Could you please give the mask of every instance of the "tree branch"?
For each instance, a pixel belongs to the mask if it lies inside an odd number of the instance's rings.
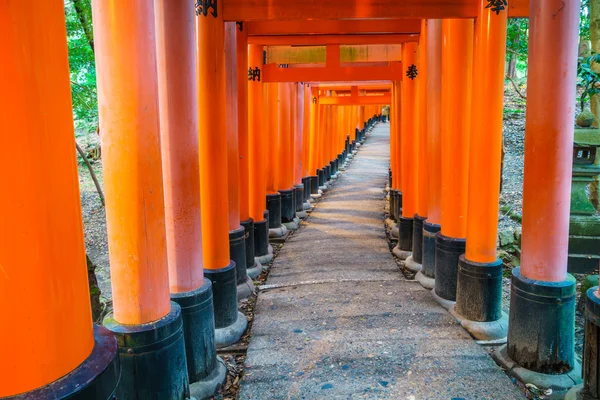
[[[523,95],[518,86],[512,78],[511,78],[507,75],[504,76],[512,83],[512,84],[514,88],[517,93],[521,98],[526,100],[528,98],[524,95]]]
[[[102,189],[95,173],[93,170],[92,166],[87,157],[85,153],[76,141],[75,140],[76,147],[78,152],[83,159],[90,173],[92,179],[96,187],[101,202],[104,207],[105,205],[105,200]]]

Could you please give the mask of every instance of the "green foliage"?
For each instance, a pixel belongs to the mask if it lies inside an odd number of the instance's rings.
[[[600,92],[599,81],[600,83],[600,76],[596,72],[592,70],[592,65],[600,62],[600,54],[593,53],[591,56],[586,58],[582,57],[579,58],[578,68],[577,72],[579,84],[582,88],[582,93],[580,99],[581,110],[583,110],[585,105],[590,98]]]
[[[85,33],[84,29],[73,4],[72,0],[64,0],[68,43],[69,61],[71,73],[71,84],[73,104],[73,110],[77,135],[78,136],[95,131],[98,125],[97,97],[96,92],[96,74],[94,57],[94,53]],[[86,1],[83,6],[90,7],[90,2]]]
[[[514,58],[516,62],[516,69],[522,75],[526,74],[527,66],[528,41],[529,31],[529,19],[525,18],[512,18],[508,20],[507,29],[507,48],[506,59],[509,64]]]

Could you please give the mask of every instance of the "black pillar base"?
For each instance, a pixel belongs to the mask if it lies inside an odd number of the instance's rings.
[[[421,269],[422,274],[429,278],[435,278],[435,261],[436,239],[436,235],[441,229],[441,225],[432,223],[427,220],[423,222],[423,238],[422,271]]]
[[[397,214],[398,206],[397,208],[398,195],[398,191],[395,189],[390,189],[390,194],[389,211],[390,217],[393,221],[397,221],[398,216]]]
[[[330,181],[331,179],[331,167],[330,165],[326,165],[324,168],[324,175],[325,181]]]
[[[255,233],[254,220],[251,218],[240,223],[244,227],[245,231],[245,238],[246,260],[246,271],[251,270],[256,267],[255,253],[256,255],[255,244]],[[250,277],[254,279],[251,275]]]
[[[275,229],[280,227],[282,222],[282,207],[281,196],[279,192],[274,194],[267,194],[266,206],[268,213],[269,229]]]
[[[304,210],[304,184],[294,185],[294,197],[295,211],[298,212],[303,212]]]
[[[418,264],[422,264],[423,246],[423,224],[427,217],[422,217],[417,214],[415,214],[413,221],[413,229],[412,250],[413,254],[412,255],[413,261]]]
[[[233,324],[237,318],[237,289],[236,266],[232,260],[227,267],[216,270],[212,270],[204,269],[204,277],[212,282],[213,290],[213,299],[215,319],[215,328],[219,329],[227,327]]]
[[[123,325],[114,320],[111,313],[104,320],[104,326],[114,333],[117,338],[122,371],[120,385],[121,398],[128,399],[171,399],[180,400],[187,399],[190,395],[181,309],[177,303],[171,301],[171,310],[165,317],[149,323],[136,325]]]
[[[119,387],[119,381],[121,377],[121,369],[117,341],[112,332],[101,326],[94,325],[94,346],[91,354],[80,365],[67,375],[39,388],[13,396],[3,397],[5,400],[59,399],[82,400],[94,399],[101,400],[112,400],[121,397]]]
[[[399,242],[398,240],[399,249],[403,251],[412,251],[413,245],[412,241],[413,239],[413,218],[400,217],[398,220],[399,234]]]
[[[188,375],[190,384],[200,381],[210,376],[217,367],[217,359],[215,342],[214,337],[214,315],[212,289],[211,280],[205,279],[203,285],[199,288],[193,291],[181,293],[171,293],[171,300],[177,303],[181,308]]]
[[[261,221],[254,222],[254,243],[255,257],[259,257],[268,254],[268,242],[269,228],[268,219],[265,219]]]
[[[520,273],[520,267],[512,270],[512,279],[507,350],[508,356],[520,366],[532,371],[547,374],[560,374],[570,371],[575,366],[574,339],[576,284],[575,278],[569,274],[566,280],[559,282],[547,282],[528,279]]]
[[[460,255],[465,252],[466,240],[463,238],[454,238],[442,235],[439,231],[436,236],[435,275],[435,292],[437,296],[444,300],[454,302],[456,301],[457,280],[458,270],[458,263]]]
[[[310,176],[307,176],[302,178],[303,190],[303,202],[305,202],[309,200],[311,192]]]
[[[496,321],[502,318],[502,282],[503,264],[500,258],[491,263],[478,263],[466,259],[463,253],[459,258],[457,282],[456,311],[467,320],[481,322],[487,322]]]
[[[313,195],[311,194],[317,195],[319,190],[319,178],[316,174],[315,176],[309,176],[310,182],[310,194]]]
[[[600,351],[599,347],[600,329],[600,299],[598,296],[598,286],[588,289],[586,296],[585,321],[584,333],[585,337],[584,341],[583,362],[583,388],[581,392],[581,398],[600,399],[600,380],[598,379],[600,372]]]
[[[281,198],[281,222],[284,223],[292,222],[295,217],[295,207],[294,190],[292,187],[291,189],[281,190],[279,191]]]
[[[245,228],[241,225],[239,228],[231,231],[229,231],[229,239],[230,259],[236,264],[236,271],[237,283],[238,285],[243,283],[247,280],[246,261],[245,234]]]
[[[320,169],[317,171],[318,177],[318,183],[319,187],[321,187],[325,185],[325,171],[324,169]]]
[[[330,162],[330,173],[332,177],[335,177],[337,172],[336,169],[336,165],[335,160],[334,160]]]

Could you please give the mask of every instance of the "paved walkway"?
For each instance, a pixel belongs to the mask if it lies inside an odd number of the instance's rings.
[[[258,297],[240,399],[494,399],[496,400],[525,398],[488,355],[418,283],[404,278],[389,252],[384,230],[384,188],[389,162],[389,124],[380,124],[374,130],[354,161],[312,213],[303,227],[286,242],[275,261],[266,284]]]

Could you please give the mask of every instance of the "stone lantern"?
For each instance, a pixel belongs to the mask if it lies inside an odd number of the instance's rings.
[[[588,187],[600,173],[600,167],[598,163],[600,159],[598,148],[600,148],[600,129],[575,129],[571,207],[569,247],[569,272],[574,273],[598,273],[600,262],[600,216],[592,203],[588,194]]]

